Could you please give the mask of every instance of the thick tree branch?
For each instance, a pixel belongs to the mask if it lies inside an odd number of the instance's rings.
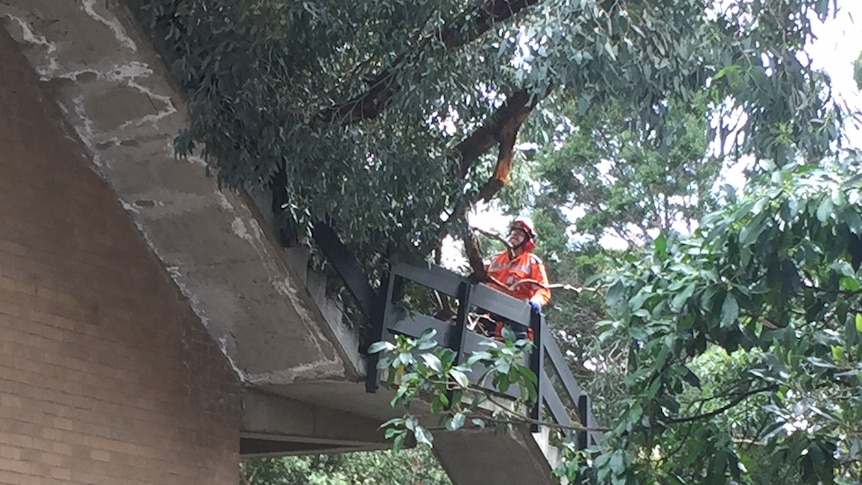
[[[394,80],[398,71],[417,57],[423,48],[432,43],[441,43],[447,52],[453,51],[473,41],[491,29],[495,23],[501,22],[513,17],[541,0],[483,0],[480,4],[473,6],[467,14],[458,17],[465,20],[457,25],[446,25],[427,34],[418,43],[418,47],[399,54],[390,65],[370,78],[366,91],[344,102],[337,104],[322,111],[319,116],[328,123],[344,125],[375,118],[381,114],[391,98],[400,88]]]
[[[465,251],[469,264],[472,270],[473,271],[469,278],[475,282],[483,282],[488,280],[488,276],[484,266],[484,262],[478,240],[473,233],[470,233],[464,237]]]
[[[486,123],[478,128],[453,149],[454,157],[458,160],[460,169],[459,175],[463,178],[467,175],[471,167],[480,156],[492,148],[495,144],[499,144],[498,158],[494,173],[471,202],[482,200],[489,201],[509,180],[517,135],[524,122],[540,100],[547,96],[554,87],[550,84],[542,97],[525,89],[513,93],[495,112]],[[487,277],[477,240],[472,234],[465,238],[465,249],[473,274],[473,278],[484,282]],[[470,205],[463,199],[453,211],[448,220],[453,221],[463,218]]]
[[[503,145],[510,144],[513,149],[516,136],[521,126],[527,117],[537,104],[540,98],[526,89],[522,89],[512,94],[508,98],[495,112],[486,123],[478,128],[455,147],[453,151],[459,161],[460,176],[465,177],[473,163],[483,154],[499,143],[501,147],[498,157],[498,164],[512,149],[506,150]],[[545,96],[550,93],[552,86],[545,92]]]

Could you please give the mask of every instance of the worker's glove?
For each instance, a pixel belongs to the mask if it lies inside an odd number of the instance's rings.
[[[541,314],[541,305],[540,305],[536,302],[532,300],[528,302],[532,310],[536,313]]]

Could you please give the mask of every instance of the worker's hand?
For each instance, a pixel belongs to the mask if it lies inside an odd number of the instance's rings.
[[[536,302],[532,300],[528,302],[530,306],[533,311],[540,314],[541,312],[541,305],[540,305]]]

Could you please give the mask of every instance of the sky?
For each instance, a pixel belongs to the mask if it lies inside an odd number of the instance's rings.
[[[858,89],[853,78],[853,63],[862,51],[862,0],[837,0],[838,10],[836,16],[830,16],[824,23],[814,20],[812,28],[817,39],[805,49],[812,60],[814,67],[825,71],[831,76],[834,97],[847,103],[851,110],[862,112],[862,93]],[[470,224],[483,230],[501,233],[506,232],[509,217],[505,216],[493,205],[481,205],[468,216]],[[450,241],[444,247],[444,266],[453,267],[463,263],[463,259],[457,246]],[[862,127],[857,125],[848,130],[848,141],[851,146],[862,149]],[[739,188],[744,182],[740,166],[729,170],[725,175],[726,180]],[[625,243],[612,237],[605,237],[600,241],[604,246],[625,249]]]
[[[853,61],[857,59],[862,49],[862,0],[837,0],[839,10],[837,17],[828,19],[824,24],[815,25],[813,30],[818,39],[810,46],[806,50],[811,57],[815,67],[825,70],[831,76],[834,90],[836,97],[845,99],[849,105],[857,110],[862,110],[862,93],[857,88],[853,79]],[[858,148],[862,148],[862,132],[857,125],[850,133],[851,143]]]

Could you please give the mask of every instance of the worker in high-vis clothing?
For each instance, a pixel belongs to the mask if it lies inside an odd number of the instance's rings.
[[[536,233],[532,222],[526,218],[520,217],[515,219],[511,225],[507,239],[510,249],[501,252],[492,257],[486,267],[488,278],[488,286],[520,299],[526,300],[536,313],[540,313],[542,308],[549,302],[551,295],[546,269],[541,259],[533,253],[536,242]],[[495,333],[499,334],[502,326],[498,325]]]

